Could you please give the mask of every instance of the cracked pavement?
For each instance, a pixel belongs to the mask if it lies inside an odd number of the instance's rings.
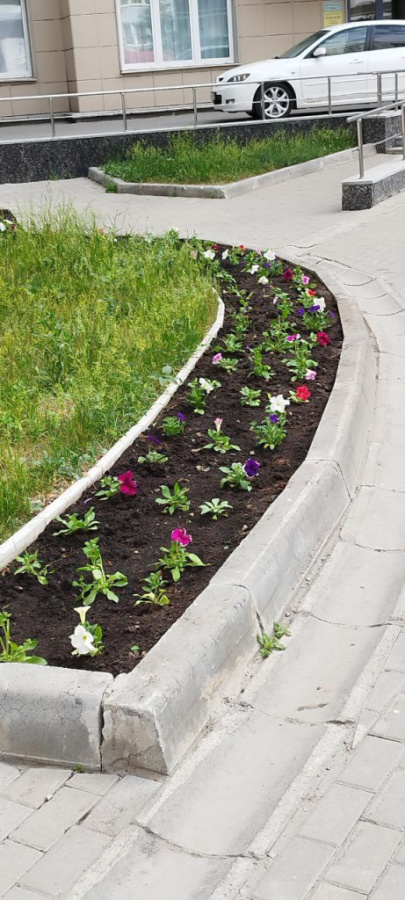
[[[370,211],[341,212],[340,181],[355,171],[355,164],[347,162],[227,201],[165,198],[107,194],[97,185],[85,180],[0,186],[0,205],[14,211],[60,200],[73,202],[79,210],[93,209],[101,225],[161,232],[171,227],[212,240],[275,249],[280,255],[301,257],[304,265],[321,265],[326,281],[328,271],[344,285],[358,304],[373,335],[380,365],[368,453],[355,497],[346,516],[292,600],[287,620],[292,632],[286,651],[264,662],[258,658],[229,684],[200,740],[168,778],[76,774],[60,769],[20,768],[0,762],[0,897],[6,900],[36,900],[61,897],[70,900],[212,900],[398,900],[405,895],[405,692],[405,478],[401,455],[405,448],[405,301],[402,252],[405,194],[396,196]]]

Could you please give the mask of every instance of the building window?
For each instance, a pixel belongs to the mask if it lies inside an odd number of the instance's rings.
[[[32,69],[28,35],[25,0],[0,0],[0,80],[9,79],[14,80],[32,77]]]
[[[117,0],[122,68],[124,70],[178,67],[211,63],[219,63],[230,62],[232,58],[231,21],[230,0]]]

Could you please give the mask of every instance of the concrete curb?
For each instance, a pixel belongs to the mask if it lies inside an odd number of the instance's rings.
[[[327,281],[338,301],[345,337],[335,385],[306,459],[281,494],[190,607],[132,673],[108,679],[101,687],[96,674],[61,669],[41,670],[33,683],[31,667],[13,665],[15,688],[9,705],[1,700],[0,757],[22,757],[61,764],[79,763],[94,769],[101,767],[106,771],[144,769],[165,774],[170,773],[206,724],[216,693],[227,677],[251,658],[260,629],[270,630],[272,620],[280,618],[305,572],[338,523],[352,497],[367,442],[374,393],[375,363],[369,335],[360,311],[323,263],[315,270],[321,279]],[[107,469],[137,435],[151,423],[151,410],[131,433],[125,447],[118,441],[115,458],[108,461]],[[88,691],[92,698],[78,715],[72,675],[78,690]],[[50,739],[57,709],[70,724]],[[0,697],[10,691],[8,666],[0,668]],[[13,726],[16,707],[25,711],[21,730]],[[31,697],[39,698],[39,705],[45,709],[45,728]],[[104,719],[104,726],[94,744],[95,722]],[[290,261],[314,269],[304,258],[294,259]],[[153,406],[154,418],[165,404],[159,401]],[[171,384],[166,404],[176,387]],[[193,366],[189,364],[181,372],[190,372]],[[57,514],[53,508],[49,520]],[[87,727],[87,715],[93,723]]]
[[[129,193],[133,194],[178,197],[188,197],[206,199],[228,199],[275,184],[281,183],[344,161],[357,158],[357,150],[352,148],[329,155],[260,175],[221,185],[198,185],[139,183],[127,182],[119,178],[107,174],[99,167],[90,167],[88,171],[88,177],[102,186],[115,185],[118,193]],[[365,155],[370,156],[376,153],[375,146],[370,144],[365,146]]]
[[[166,774],[171,772],[206,724],[215,693],[231,672],[251,658],[260,628],[270,630],[273,620],[280,618],[308,568],[335,528],[353,496],[366,447],[372,414],[376,367],[369,333],[359,310],[346,291],[323,264],[314,271],[323,280],[327,280],[338,301],[345,338],[335,384],[307,458],[291,479],[283,492],[215,575],[207,588],[131,674],[119,676],[105,694],[103,740],[101,751],[103,768],[108,771],[146,769]],[[304,258],[290,258],[291,262],[313,268]]]

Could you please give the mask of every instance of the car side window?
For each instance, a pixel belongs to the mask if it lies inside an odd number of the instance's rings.
[[[405,46],[405,26],[393,24],[387,24],[387,26],[383,25],[376,25],[374,31],[374,45],[372,49],[376,50],[387,49],[392,49]]]
[[[347,29],[337,32],[323,42],[320,46],[325,48],[327,56],[338,55],[361,52],[365,50],[367,34],[367,26],[362,26],[354,28]]]

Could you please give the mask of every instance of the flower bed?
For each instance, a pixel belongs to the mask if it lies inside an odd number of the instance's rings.
[[[90,528],[71,532],[77,522],[65,515],[63,523],[53,523],[28,552],[28,556],[2,575],[2,605],[12,613],[12,639],[20,645],[28,636],[39,639],[37,652],[54,665],[110,671],[114,674],[132,669],[208,583],[211,577],[283,488],[306,455],[335,378],[342,334],[333,297],[311,275],[273,258],[273,254],[203,245],[194,240],[188,243],[190,255],[206,259],[206,265],[221,282],[226,304],[225,326],[211,350],[200,360],[193,374],[150,433],[139,438],[102,482],[69,511]],[[10,570],[23,567],[18,575]],[[96,653],[101,641],[105,649]]]

